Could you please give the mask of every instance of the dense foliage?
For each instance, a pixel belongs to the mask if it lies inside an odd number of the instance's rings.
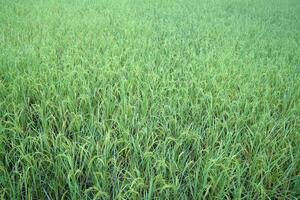
[[[295,199],[300,196],[300,6],[299,0],[159,0],[155,1],[135,0],[102,1],[94,0],[11,0],[0,0],[0,194],[3,199],[204,199]]]

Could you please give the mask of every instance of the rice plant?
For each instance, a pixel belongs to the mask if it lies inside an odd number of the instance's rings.
[[[0,199],[212,199],[296,199],[300,197],[300,6],[299,0],[157,0],[153,1],[139,0],[121,0],[115,1],[93,0],[0,0]]]

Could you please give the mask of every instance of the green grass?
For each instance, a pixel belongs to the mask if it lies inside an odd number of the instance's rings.
[[[300,197],[300,3],[296,0],[152,0],[121,0],[115,1],[73,0],[0,0],[0,198],[5,199],[295,199]]]

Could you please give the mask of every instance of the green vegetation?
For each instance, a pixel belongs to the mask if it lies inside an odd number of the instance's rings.
[[[0,0],[0,198],[5,199],[297,199],[300,195],[300,5],[299,0],[159,0],[155,1],[135,0],[102,1],[94,0],[11,0]]]

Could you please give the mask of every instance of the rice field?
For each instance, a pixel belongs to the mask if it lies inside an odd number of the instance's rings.
[[[300,199],[300,2],[296,0],[128,0],[106,1],[102,0],[0,0],[0,199],[9,199],[175,199]]]

